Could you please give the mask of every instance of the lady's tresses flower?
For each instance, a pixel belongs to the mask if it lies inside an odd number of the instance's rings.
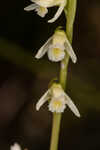
[[[15,144],[11,146],[10,149],[11,150],[21,150],[21,148],[19,144],[15,143],[13,143]]]
[[[77,58],[70,43],[67,38],[65,32],[62,30],[56,30],[54,34],[52,34],[54,35],[50,37],[47,41],[38,51],[38,52],[35,57],[38,59],[42,58],[45,54],[47,52],[49,60],[56,62],[63,60],[65,56],[66,51],[67,53],[71,58],[74,64],[75,62],[76,64]]]
[[[46,17],[44,16],[48,13],[48,9],[46,8],[57,6],[59,7],[56,13],[53,18],[48,21],[50,23],[54,22],[55,21],[56,21],[63,11],[65,6],[67,2],[67,0],[32,0],[30,1],[34,2],[34,4],[30,4],[30,5],[24,8],[24,10],[28,11],[35,10],[39,16],[44,17]]]
[[[77,117],[80,117],[80,114],[74,103],[72,101],[70,97],[65,93],[60,84],[56,83],[53,83],[53,84],[47,91],[40,99],[36,105],[36,110],[39,110],[42,105],[47,101],[49,102],[48,108],[49,106],[49,111],[59,113],[65,112],[64,111],[66,107],[67,104],[72,111]]]
[[[48,13],[48,9],[45,7],[40,6],[37,4],[32,4],[28,6],[23,9],[27,11],[35,10],[39,16],[44,17],[46,17],[44,16]]]

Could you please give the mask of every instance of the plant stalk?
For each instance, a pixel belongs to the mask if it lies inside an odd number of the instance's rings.
[[[76,10],[77,0],[66,0],[68,1],[65,9],[65,13],[67,21],[66,26],[66,35],[68,39],[70,42],[71,43],[72,43],[73,33],[73,26],[75,18]],[[60,127],[62,114],[60,113],[53,113],[53,119],[52,130],[51,141],[50,146],[50,150],[58,150],[58,143],[59,139]],[[60,83],[65,91],[66,88],[67,80],[68,67],[69,59],[69,55],[66,54],[65,59],[64,57],[64,61],[63,59],[61,63],[60,74]]]

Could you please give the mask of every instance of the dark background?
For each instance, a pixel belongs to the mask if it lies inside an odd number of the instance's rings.
[[[0,149],[5,150],[9,150],[10,145],[17,141],[21,145],[23,149],[26,147],[31,150],[49,149],[50,134],[51,128],[52,115],[47,109],[47,105],[44,105],[39,112],[36,112],[35,105],[38,100],[46,90],[51,79],[55,77],[59,74],[59,64],[49,62],[46,56],[39,61],[34,59],[34,55],[35,55],[37,51],[42,45],[53,33],[57,26],[65,25],[65,21],[64,12],[61,16],[55,23],[51,24],[47,24],[47,20],[53,16],[57,9],[58,8],[53,8],[49,9],[48,15],[43,19],[38,16],[35,12],[26,12],[23,10],[25,6],[29,5],[31,1],[10,0],[8,1],[1,1],[0,4],[0,70],[1,68],[0,75]],[[59,145],[59,149],[80,150],[100,150],[100,0],[82,0],[78,1],[77,12],[74,29],[73,47],[78,57],[78,61],[75,65],[70,61],[68,73],[67,93],[68,93],[78,107],[82,117],[78,119],[73,115],[71,111],[67,108],[64,114],[62,119],[60,139]]]

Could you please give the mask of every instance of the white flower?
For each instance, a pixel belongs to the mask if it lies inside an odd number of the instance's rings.
[[[46,17],[44,16],[48,13],[48,9],[45,7],[40,6],[36,4],[32,4],[28,6],[23,9],[27,11],[34,10],[35,10],[39,16],[44,17]]]
[[[51,23],[57,20],[63,11],[65,6],[67,2],[67,0],[32,0],[30,1],[34,2],[34,4],[30,4],[30,5],[24,8],[24,10],[28,11],[35,10],[36,10],[38,15],[42,17],[46,17],[45,16],[48,12],[47,8],[56,6],[60,6],[59,7],[56,13],[53,18],[48,21],[50,23]]]
[[[65,103],[66,105],[65,100],[63,96],[62,97],[56,98],[52,98],[48,106],[49,107],[49,111],[59,113],[65,112],[64,111],[66,107]]]
[[[10,150],[21,150],[21,148],[19,144],[18,143],[14,143],[14,145],[10,146]]]
[[[48,13],[48,9],[44,7],[37,7],[36,10],[37,14],[42,17],[46,17],[44,16]]]
[[[80,114],[74,103],[72,101],[70,97],[65,93],[60,84],[56,83],[54,83],[51,87],[51,88],[47,90],[47,91],[40,99],[36,105],[36,110],[39,110],[42,105],[47,101],[49,102],[48,108],[49,106],[49,111],[59,113],[65,112],[64,111],[66,107],[66,103],[67,104],[73,113],[78,117],[80,117]]]
[[[38,59],[42,58],[45,54],[47,52],[49,60],[56,62],[63,60],[65,56],[66,51],[67,53],[71,58],[74,64],[75,62],[76,64],[77,58],[70,43],[67,38],[65,32],[62,30],[56,30],[54,34],[52,34],[54,35],[50,37],[47,41],[38,51],[35,57]]]

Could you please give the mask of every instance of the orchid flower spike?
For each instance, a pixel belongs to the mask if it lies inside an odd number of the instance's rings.
[[[64,59],[66,51],[67,53],[71,58],[73,63],[76,63],[77,59],[77,58],[71,45],[67,38],[67,37],[64,31],[62,30],[56,30],[55,32],[47,41],[38,51],[35,57],[35,58],[39,59],[42,58],[45,54],[47,52],[49,60],[53,61],[54,62],[58,62]]]
[[[21,148],[19,144],[17,143],[13,143],[15,144],[10,146],[10,150],[21,150]]]
[[[40,99],[37,103],[36,106],[36,110],[38,111],[43,104],[47,101],[49,102],[48,109],[49,107],[49,111],[59,113],[65,112],[64,111],[66,107],[67,104],[68,106],[74,114],[78,117],[80,117],[80,114],[77,108],[73,102],[72,101],[70,97],[65,93],[63,89],[59,83],[53,83],[53,84],[47,91]]]
[[[57,6],[59,7],[58,10],[52,19],[51,19],[47,22],[51,23],[57,20],[63,11],[66,5],[67,1],[68,0],[30,0],[34,3],[32,4],[31,4],[23,9],[27,11],[35,10],[39,16],[44,17],[46,17],[44,16],[48,13],[48,9],[46,8]]]

